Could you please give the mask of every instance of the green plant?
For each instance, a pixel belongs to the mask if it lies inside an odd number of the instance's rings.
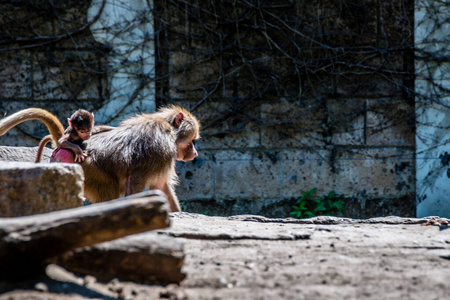
[[[338,213],[342,214],[343,212],[345,202],[340,198],[336,194],[334,191],[329,192],[328,194],[322,197],[318,197],[316,194],[318,188],[314,188],[309,191],[301,191],[302,195],[297,201],[293,207],[294,211],[290,212],[290,215],[294,217],[299,219],[308,218],[320,215],[329,215]]]

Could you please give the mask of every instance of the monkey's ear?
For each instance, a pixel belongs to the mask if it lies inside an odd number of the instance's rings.
[[[175,126],[178,127],[180,126],[182,121],[184,118],[184,114],[181,112],[179,112],[176,117],[175,120]]]
[[[70,118],[66,119],[68,120],[69,126],[73,127],[72,124],[72,122]]]

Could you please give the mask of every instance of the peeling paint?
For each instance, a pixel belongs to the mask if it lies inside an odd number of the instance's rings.
[[[110,95],[104,105],[95,112],[95,116],[98,123],[115,125],[122,119],[140,112],[154,112],[156,107],[155,100],[155,81],[145,83],[143,78],[155,78],[154,41],[148,36],[154,36],[154,32],[151,8],[152,1],[138,0],[134,1],[122,0],[93,0],[88,11],[88,20],[93,20],[99,13],[104,1],[104,7],[99,18],[93,24],[90,28],[93,36],[98,42],[112,47],[117,55],[108,58],[108,66],[115,72],[108,72],[108,88]],[[115,28],[128,28],[130,29],[119,34],[113,30]],[[143,14],[150,20],[146,22],[139,21]]]
[[[447,70],[450,68],[450,63],[416,59],[416,76],[415,87],[417,92],[416,103],[416,181],[417,217],[423,217],[433,215],[443,217],[450,217],[450,176],[448,167],[450,160],[449,149],[450,133],[448,129],[450,125],[450,95],[442,91],[450,87],[450,76]],[[444,41],[448,37],[447,26],[442,26],[448,19],[450,12],[450,7],[444,2],[428,0],[420,0],[416,2],[415,21],[415,43],[418,50],[431,51],[436,55],[447,57],[450,53],[446,42],[441,46],[437,43],[429,43],[430,39],[434,41]],[[438,85],[444,88],[440,90],[436,89]],[[426,79],[431,78],[433,83]]]

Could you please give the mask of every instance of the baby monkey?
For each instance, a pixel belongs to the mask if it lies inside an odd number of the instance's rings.
[[[79,109],[68,119],[69,127],[65,131],[64,135],[57,141],[57,147],[71,150],[75,155],[75,162],[83,162],[87,154],[81,149],[82,142],[89,139],[92,133],[94,125],[94,114],[83,109]]]
[[[69,127],[64,131],[64,135],[55,143],[54,147],[58,147],[53,152],[49,162],[56,162],[54,161],[71,163],[76,162],[83,162],[87,156],[84,150],[81,148],[83,141],[88,140],[91,136],[91,135],[112,130],[114,127],[106,125],[98,125],[94,127],[94,114],[83,109],[79,109],[68,119]],[[37,163],[41,161],[44,147],[52,140],[52,135],[47,135],[40,141],[35,162]],[[62,160],[60,158],[56,159],[56,155],[60,149],[66,149],[71,151],[74,155],[62,155],[66,158]],[[40,111],[35,113],[39,115],[43,115]]]
[[[94,114],[82,109],[80,109],[73,113],[71,117],[67,119],[69,124],[63,135],[57,142],[57,147],[67,149],[72,151],[75,155],[74,162],[82,162],[88,156],[85,152],[81,147],[83,141],[89,139],[92,133],[92,130],[94,126]]]

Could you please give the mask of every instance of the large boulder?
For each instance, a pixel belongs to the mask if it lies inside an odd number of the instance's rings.
[[[18,147],[0,146],[0,161],[6,161],[27,162],[35,162],[38,147]],[[50,157],[53,151],[53,150],[47,147],[44,147],[42,155],[41,162],[49,162]]]
[[[81,206],[83,202],[84,172],[79,164],[46,163],[10,162],[0,161],[0,217],[12,217],[28,215],[53,211]]]

